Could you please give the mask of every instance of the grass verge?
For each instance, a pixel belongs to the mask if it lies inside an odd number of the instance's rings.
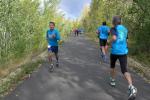
[[[8,76],[0,81],[0,97],[2,97],[7,94],[15,88],[17,84],[19,84],[23,80],[29,77],[31,73],[39,67],[40,67],[41,62],[42,64],[42,59],[40,62],[40,60],[38,61],[33,63],[31,62],[27,64],[20,66],[20,68],[19,68],[14,72],[13,72]]]
[[[35,57],[31,60],[25,64],[20,66],[15,70],[9,74],[5,77],[1,79],[0,80],[0,98],[1,98],[8,94],[15,89],[16,86],[24,80],[28,78],[29,78],[31,73],[39,68],[44,61],[44,59],[43,59],[45,56],[45,52]]]

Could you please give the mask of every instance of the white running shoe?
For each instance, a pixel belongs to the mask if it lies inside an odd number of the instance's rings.
[[[129,98],[128,96],[129,99],[127,100],[135,100],[137,93],[137,88],[133,87],[135,86],[130,86],[129,89]]]

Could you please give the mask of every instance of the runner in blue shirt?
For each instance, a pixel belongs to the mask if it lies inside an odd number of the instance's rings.
[[[121,69],[121,70],[125,78],[128,82],[129,86],[129,100],[131,100],[135,99],[137,93],[137,89],[133,86],[132,81],[132,80],[131,76],[127,70],[127,59],[128,49],[127,45],[128,31],[126,27],[121,24],[121,17],[119,16],[115,16],[113,19],[113,26],[115,26],[111,29],[112,39],[107,43],[111,43],[111,48],[112,46],[111,50],[110,61],[111,65],[110,63],[111,71],[111,79],[110,83],[113,87],[114,86],[116,85],[115,80],[115,64],[117,60],[118,58],[120,63]]]
[[[59,64],[59,63],[58,59],[59,61],[58,56],[58,41],[60,41],[60,34],[58,30],[56,29],[55,28],[55,23],[54,22],[50,22],[49,24],[49,28],[51,29],[47,30],[46,37],[48,44],[48,48],[49,56],[48,57],[51,64],[51,66],[53,66],[52,61],[53,52],[55,55],[57,63],[56,61],[56,64],[57,68]]]
[[[107,49],[106,45],[107,41],[109,35],[110,29],[107,25],[106,22],[103,22],[102,25],[103,26],[101,26],[97,29],[97,33],[99,38],[101,51],[102,51],[102,57],[104,60],[105,62],[106,60],[106,55]]]

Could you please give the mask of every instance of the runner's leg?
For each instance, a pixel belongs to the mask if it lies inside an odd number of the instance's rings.
[[[104,51],[105,53],[104,47],[104,43],[103,39],[100,39],[100,47],[102,52],[102,56],[103,58],[105,54]]]
[[[48,59],[51,64],[52,61],[52,56],[49,52],[48,54]]]
[[[50,65],[52,62],[52,53],[51,48],[48,48],[48,58]]]
[[[59,61],[58,53],[55,53],[55,57],[57,62]]]
[[[52,48],[48,48],[48,59],[50,64],[49,68],[50,72],[53,72],[54,71],[53,58],[52,60],[53,56]]]
[[[102,49],[103,55],[106,55],[105,48],[105,46],[102,46]]]
[[[104,62],[107,62],[107,58],[106,51],[106,44],[107,40],[103,40],[103,49],[102,47],[104,57],[103,58]]]
[[[106,55],[108,52],[108,45],[106,43],[105,50]]]
[[[132,86],[132,79],[130,74],[127,70],[127,55],[121,55],[123,56],[119,56],[120,65],[121,67],[121,71],[123,74],[125,78],[128,82],[129,86]]]
[[[111,54],[110,57],[110,68],[111,66],[110,74],[112,79],[115,79],[116,72],[115,68],[115,64],[118,58],[117,55],[115,55]]]
[[[103,41],[104,51],[105,56],[107,52],[107,40],[104,39]]]
[[[59,60],[58,51],[58,46],[55,46],[55,50],[54,50],[56,61],[56,65],[58,68],[59,64]]]
[[[102,48],[101,43],[101,39],[99,39],[99,43],[101,54],[102,52]]]
[[[124,74],[125,78],[128,82],[129,86],[128,85],[129,91],[129,100],[135,100],[135,99],[137,92],[137,88],[133,86],[132,81],[132,79],[130,73],[128,73],[127,68],[127,55],[122,55],[124,56],[120,56],[119,59],[122,73]]]

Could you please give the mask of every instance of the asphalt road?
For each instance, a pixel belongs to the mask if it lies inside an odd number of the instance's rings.
[[[36,72],[33,73],[30,78],[26,80],[22,83],[11,93],[4,98],[4,100],[127,100],[128,96],[127,95],[128,86],[121,73],[120,70],[119,66],[117,66],[118,71],[116,79],[117,79],[117,84],[116,88],[113,88],[108,84],[109,80],[109,64],[100,64],[99,51],[98,46],[93,42],[89,40],[84,36],[79,36],[81,37],[71,37],[64,45],[60,50],[60,66],[59,68],[55,68],[55,71],[51,74],[48,70],[48,65],[47,63],[43,63],[41,68]],[[136,100],[150,100],[150,84],[146,83],[142,78],[135,73],[131,71],[130,71],[133,77],[135,86],[138,88],[138,94]]]

